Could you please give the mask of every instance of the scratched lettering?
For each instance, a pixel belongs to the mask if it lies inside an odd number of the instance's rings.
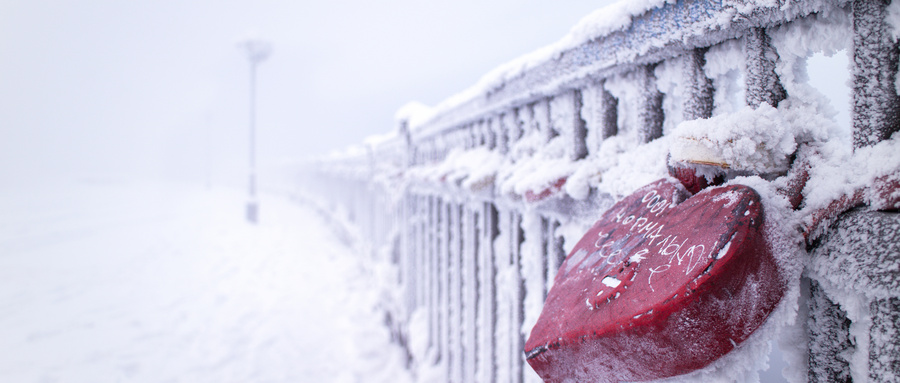
[[[623,208],[620,212],[616,214],[615,222],[621,222],[621,221],[625,216],[625,209]]]
[[[607,242],[600,247],[597,252],[597,256],[601,259],[603,260],[603,264],[609,264],[610,262],[610,257],[612,257],[615,252],[615,251],[611,253],[607,254],[603,253],[604,249],[611,247],[613,243],[611,242]],[[615,250],[620,252],[622,250]]]
[[[652,291],[655,275],[670,272],[673,266],[678,266],[686,275],[691,273],[707,258],[713,258],[717,256],[711,252],[719,242],[709,248],[708,244],[698,243],[691,243],[691,238],[684,238],[674,234],[663,235],[664,225],[654,218],[660,216],[668,208],[675,206],[672,202],[658,194],[654,189],[644,195],[641,201],[644,213],[640,214],[629,214],[628,210],[624,208],[615,214],[614,222],[625,228],[625,236],[622,241],[610,241],[610,232],[598,232],[594,245],[597,250],[596,254],[600,266],[616,264],[624,260],[629,263],[637,264],[648,258],[652,252],[665,258],[667,263],[648,268],[647,282]],[[632,251],[630,256],[621,249],[613,249],[614,243],[627,243],[632,234],[644,239],[641,248]]]
[[[700,244],[689,247],[681,258],[687,259],[687,266],[685,270],[686,275],[690,273],[702,260],[705,250],[705,245]]]
[[[609,234],[605,234],[601,231],[602,232],[598,232],[598,237],[594,245],[596,248],[600,248],[602,245],[601,246],[601,241],[606,240],[604,239],[608,238]]]
[[[644,217],[640,217],[635,220],[635,222],[631,227],[630,231],[635,231],[636,227],[640,228],[648,222],[648,219]]]
[[[669,264],[664,264],[648,269],[650,273],[648,277],[647,283],[651,290],[652,291],[656,291],[653,289],[652,282],[652,278],[654,274],[661,273],[666,271],[672,266]]]

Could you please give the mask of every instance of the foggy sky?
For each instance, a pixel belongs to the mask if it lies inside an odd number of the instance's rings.
[[[580,18],[614,1],[439,1],[392,0],[383,2],[345,1],[253,1],[89,0],[84,2],[3,0],[0,4],[0,176],[5,184],[57,177],[164,177],[199,182],[210,176],[218,182],[239,184],[246,178],[249,65],[235,43],[250,33],[268,38],[275,48],[272,56],[258,68],[258,147],[260,168],[270,168],[293,158],[324,154],[392,129],[395,110],[412,99],[432,105],[470,86],[494,67],[561,39]]]

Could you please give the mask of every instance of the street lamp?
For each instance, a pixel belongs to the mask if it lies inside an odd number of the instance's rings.
[[[256,196],[255,142],[255,117],[256,67],[271,54],[271,44],[265,41],[258,39],[248,39],[238,44],[247,54],[250,64],[250,81],[249,104],[249,197],[246,209],[246,217],[249,223],[257,223],[258,219],[258,202]]]

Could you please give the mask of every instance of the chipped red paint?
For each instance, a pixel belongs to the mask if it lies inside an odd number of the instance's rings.
[[[803,229],[803,233],[807,243],[812,243],[824,229],[830,225],[843,213],[855,207],[866,205],[875,210],[892,211],[900,210],[900,172],[876,178],[870,185],[854,190],[832,201],[826,206],[810,212]]]
[[[537,193],[530,190],[525,192],[524,197],[527,202],[531,203],[540,201],[560,192],[567,180],[567,176],[559,179],[555,182],[549,187]]]
[[[709,186],[721,185],[724,181],[724,175],[717,176],[711,181],[706,178],[707,177],[697,175],[694,169],[683,167],[669,167],[669,174],[680,181],[683,186],[692,194],[695,194]]]
[[[660,180],[637,191],[610,208],[578,243],[560,268],[541,315],[525,345],[528,362],[546,382],[583,381],[643,381],[684,374],[703,367],[732,350],[763,323],[785,293],[779,271],[762,231],[764,215],[759,196],[753,189],[741,185],[709,188],[691,198],[681,185],[669,180]]]

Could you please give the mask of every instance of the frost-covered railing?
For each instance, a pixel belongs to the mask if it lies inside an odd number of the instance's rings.
[[[391,134],[319,163],[313,183],[337,207],[349,211],[377,258],[393,266],[395,288],[385,297],[386,320],[397,340],[408,350],[410,367],[422,381],[479,382],[539,382],[524,360],[523,345],[564,258],[588,227],[614,202],[680,166],[719,181],[750,183],[769,199],[770,216],[783,218],[785,227],[796,228],[797,253],[793,255],[803,272],[755,346],[780,338],[792,365],[784,374],[793,381],[896,381],[900,375],[900,228],[898,212],[900,161],[900,104],[897,93],[899,5],[877,0],[745,0],[624,2],[587,17],[560,43],[497,69],[472,88],[434,108],[411,105],[398,112],[398,128]],[[749,345],[733,351],[746,353],[745,363],[715,364],[692,380],[751,374],[766,348]],[[850,58],[833,80],[810,79],[821,55]],[[840,91],[827,90],[821,85],[845,80],[850,105],[840,103]],[[841,122],[839,109],[851,110],[852,121]]]

